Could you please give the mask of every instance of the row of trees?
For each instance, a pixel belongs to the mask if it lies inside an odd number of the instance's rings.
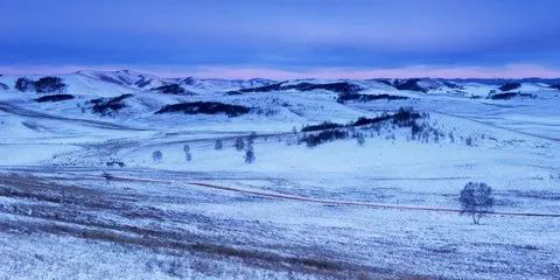
[[[248,136],[246,141],[241,137],[236,138],[234,142],[233,147],[238,151],[245,151],[244,159],[247,164],[251,164],[255,162],[256,158],[253,146],[254,145],[254,141],[257,137],[257,134],[254,132]],[[187,143],[183,147],[183,151],[185,156],[185,160],[188,162],[192,161],[192,156],[190,147]],[[152,160],[157,163],[161,162],[163,159],[163,153],[159,150],[157,150],[152,153]],[[214,146],[215,150],[224,150],[224,144],[222,139],[216,139]]]

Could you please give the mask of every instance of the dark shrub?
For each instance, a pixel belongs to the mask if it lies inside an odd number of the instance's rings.
[[[19,91],[21,92],[34,91],[35,89],[34,82],[28,78],[22,77],[23,78],[18,78],[15,84],[15,88]]]
[[[34,81],[34,86],[35,90],[39,93],[59,93],[64,91],[66,87],[66,84],[62,82],[62,79],[58,77],[52,77],[48,76],[42,78],[35,82]]]
[[[170,85],[166,85],[155,88],[152,90],[158,91],[162,93],[169,94],[183,94],[187,92],[185,89],[178,84],[168,84]]]
[[[51,95],[43,96],[39,98],[36,99],[36,101],[40,103],[47,102],[56,102],[74,99],[75,98],[73,95],[65,94],[58,94],[56,95]]]
[[[168,105],[159,110],[155,114],[169,113],[176,112],[182,112],[186,114],[219,114],[223,113],[229,116],[229,117],[233,117],[248,113],[250,112],[250,108],[244,106],[227,104],[216,102],[192,102],[188,103],[183,103]]]
[[[521,84],[519,83],[509,83],[501,86],[498,88],[502,91],[509,91],[517,89],[521,87]]]
[[[98,114],[105,115],[115,113],[126,107],[124,100],[133,96],[132,94],[124,94],[114,98],[102,98],[94,99],[89,102],[93,104],[93,112]]]

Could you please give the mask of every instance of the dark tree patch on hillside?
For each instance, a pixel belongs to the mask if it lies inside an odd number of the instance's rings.
[[[553,84],[555,85],[550,85],[550,88],[552,88],[560,91],[560,84]]]
[[[168,84],[170,85],[165,85],[158,87],[157,87],[152,90],[157,91],[166,94],[184,94],[188,92],[182,87],[178,84]]]
[[[520,88],[521,86],[521,84],[519,83],[508,83],[499,87],[500,90],[504,92],[507,91],[515,90]]]
[[[66,89],[67,85],[63,82],[61,78],[48,76],[38,79],[40,80],[34,81],[24,77],[20,78],[16,81],[15,88],[19,91],[24,92],[31,91],[35,91],[38,93],[61,93]]]
[[[244,93],[261,92],[280,91],[295,90],[302,91],[325,90],[343,94],[350,93],[355,93],[361,91],[362,89],[361,87],[355,84],[346,82],[342,82],[322,84],[317,84],[311,83],[304,82],[295,84],[288,85],[284,85],[284,83],[280,83],[269,85],[253,88],[240,89],[238,92]]]
[[[20,77],[22,78],[18,78],[15,84],[15,88],[19,91],[21,92],[34,91],[34,81],[24,77]]]
[[[449,82],[443,82],[443,85],[449,88],[454,89],[463,89],[464,87],[455,83]]]
[[[409,97],[386,94],[379,94],[375,95],[365,94],[351,93],[347,93],[349,94],[342,94],[338,97],[337,102],[343,104],[348,101],[369,102],[369,101],[382,100],[402,100],[409,99],[407,98]]]
[[[36,102],[42,103],[45,102],[56,102],[74,99],[75,98],[73,95],[65,94],[57,94],[55,95],[47,95],[36,99]]]
[[[133,96],[132,94],[124,94],[117,97],[111,98],[100,98],[91,100],[90,102],[93,106],[92,111],[97,114],[104,115],[112,114],[117,112],[126,107],[124,100]]]
[[[420,86],[418,83],[421,79],[407,79],[409,80],[400,81],[396,81],[393,85],[396,89],[401,90],[405,90],[423,92],[427,92],[427,90]]]
[[[244,93],[238,90],[232,90],[234,91],[229,91],[225,93],[228,95],[241,95]]]
[[[334,129],[355,127],[378,124],[388,121],[392,121],[393,124],[400,126],[405,126],[407,127],[412,126],[415,121],[425,116],[418,112],[417,112],[410,108],[400,108],[396,113],[390,114],[383,114],[379,116],[371,118],[361,117],[357,120],[353,122],[346,124],[340,124],[329,122],[324,122],[320,124],[316,125],[310,125],[304,126],[301,130],[301,132],[310,132],[327,130]]]
[[[310,132],[310,134],[305,135],[299,139],[299,143],[305,143],[309,147],[313,147],[320,144],[341,139],[345,139],[351,135],[350,131],[354,131],[354,128],[365,126],[378,127],[387,124],[392,126],[405,127],[410,127],[413,134],[418,134],[426,130],[427,128],[418,124],[417,120],[429,116],[415,111],[411,108],[400,108],[398,112],[390,114],[385,113],[380,116],[372,118],[362,117],[355,121],[345,125],[328,122],[325,122],[318,125],[314,125],[306,126],[301,129],[301,132]],[[360,134],[352,133],[354,138]]]
[[[531,94],[516,92],[507,92],[505,93],[499,93],[491,95],[487,98],[494,100],[509,100],[515,98],[535,98],[537,97]]]
[[[316,125],[310,125],[306,126],[301,129],[301,132],[308,132],[325,130],[343,127],[345,126],[343,125],[330,122],[323,122],[323,123]]]
[[[37,93],[58,93],[63,92],[66,88],[66,84],[64,83],[63,82],[61,78],[57,77],[52,77],[49,76],[41,78],[35,82],[34,83],[34,87]]]
[[[217,114],[225,114],[231,117],[235,117],[244,114],[249,113],[251,109],[247,107],[239,105],[226,104],[217,102],[189,102],[187,103],[182,103],[170,105],[167,105],[155,113],[156,114],[170,113],[177,112],[181,112],[187,114],[208,114],[212,115]]]
[[[314,147],[316,146],[324,143],[347,138],[350,134],[345,130],[335,129],[331,129],[333,130],[327,130],[319,132],[321,133],[315,134],[310,134],[300,139],[301,142],[305,142],[308,147]]]

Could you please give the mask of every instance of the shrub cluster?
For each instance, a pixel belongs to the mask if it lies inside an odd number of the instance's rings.
[[[61,78],[48,76],[38,79],[40,80],[34,81],[24,77],[20,78],[16,81],[15,88],[22,92],[31,91],[35,91],[38,93],[61,93],[66,89],[67,85],[63,82]]]

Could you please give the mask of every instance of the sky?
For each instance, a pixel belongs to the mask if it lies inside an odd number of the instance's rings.
[[[0,0],[0,74],[66,73],[82,69],[108,70],[131,69],[166,76],[186,76],[240,78],[262,77],[271,78],[297,78],[310,77],[333,78],[412,77],[560,77],[560,1],[556,0],[271,0],[211,0],[197,1],[175,0]]]

